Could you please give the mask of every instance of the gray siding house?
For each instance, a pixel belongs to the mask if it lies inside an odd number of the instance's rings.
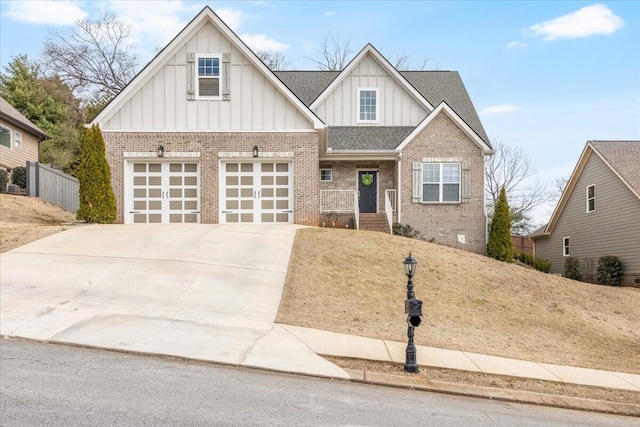
[[[640,141],[589,141],[586,145],[548,224],[531,236],[535,243],[535,255],[549,260],[552,264],[551,272],[562,273],[564,265],[564,258],[571,256],[579,259],[583,268],[597,265],[597,258],[603,255],[615,255],[621,258],[625,269],[624,286],[640,286]]]
[[[342,71],[271,71],[209,7],[205,7],[134,79],[92,122],[102,128],[118,206],[119,223],[291,223],[391,231],[392,222],[410,224],[426,238],[447,245],[481,253],[485,251],[484,158],[494,152],[458,72],[446,71],[399,72],[371,44],[365,46]]]

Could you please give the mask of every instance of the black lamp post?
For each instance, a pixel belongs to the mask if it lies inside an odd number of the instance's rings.
[[[417,262],[412,256],[410,251],[409,255],[404,261],[404,266],[405,274],[408,278],[407,287],[407,298],[405,301],[405,312],[407,315],[408,330],[407,334],[408,338],[408,342],[406,350],[406,361],[404,367],[404,371],[411,373],[419,373],[416,354],[417,353],[414,341],[414,329],[420,325],[422,313],[422,301],[415,298],[413,280],[416,270]]]

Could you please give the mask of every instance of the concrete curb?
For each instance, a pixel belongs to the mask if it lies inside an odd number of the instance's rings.
[[[410,378],[400,375],[348,369],[344,369],[351,377],[351,381],[370,384],[388,386],[472,397],[561,408],[628,416],[640,417],[640,405],[573,397],[546,394],[526,391],[505,389],[432,380],[422,377]]]

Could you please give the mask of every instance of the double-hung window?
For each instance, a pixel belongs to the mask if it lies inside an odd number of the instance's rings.
[[[197,66],[196,85],[196,98],[203,99],[219,99],[221,94],[221,57],[218,55],[198,55],[196,58]]]
[[[21,149],[22,145],[22,135],[20,132],[14,131],[14,148],[17,149]]]
[[[587,212],[591,212],[595,211],[595,199],[596,195],[595,190],[595,185],[591,185],[587,187],[587,195],[586,193],[587,204],[586,208]]]
[[[378,88],[358,88],[358,123],[377,123],[378,121],[379,104],[378,95]]]
[[[422,166],[422,202],[442,203],[447,202],[460,202],[460,185],[461,167],[460,163],[424,163]]]
[[[570,256],[570,237],[564,237],[563,240],[563,256],[566,257]]]
[[[11,148],[11,133],[10,129],[0,126],[0,146],[3,146],[7,148]]]

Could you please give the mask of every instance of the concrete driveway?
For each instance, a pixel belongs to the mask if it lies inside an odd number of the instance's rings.
[[[288,331],[274,323],[281,298],[294,236],[297,226],[267,225],[92,225],[75,228],[29,244],[0,255],[0,333],[4,335],[148,353],[171,355],[195,359],[336,377],[346,377],[344,371],[320,358]]]

